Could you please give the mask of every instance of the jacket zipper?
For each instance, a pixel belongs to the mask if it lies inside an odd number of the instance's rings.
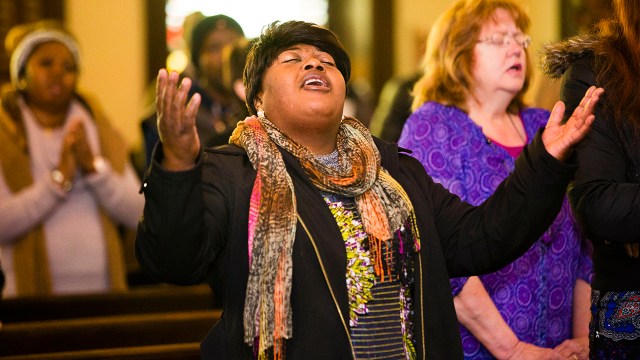
[[[297,218],[301,224],[309,238],[313,246],[315,253],[320,265],[326,282],[331,294],[332,298],[340,317],[344,329],[349,341],[350,350],[352,355],[352,359],[356,359],[354,350],[348,327],[346,323],[342,313],[339,305],[337,301],[333,290],[330,283],[323,263],[314,239],[303,220],[298,213]]]

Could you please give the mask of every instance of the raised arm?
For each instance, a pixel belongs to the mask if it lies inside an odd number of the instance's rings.
[[[168,73],[165,69],[161,69],[157,77],[156,92],[157,117],[159,136],[163,146],[163,155],[162,166],[171,171],[180,171],[189,169],[194,166],[200,150],[200,142],[195,124],[196,114],[201,101],[200,95],[196,93],[188,100],[188,94],[192,83],[189,78],[185,78],[179,84],[179,75],[175,72]]]
[[[196,93],[189,102],[187,96],[192,81],[185,78],[178,87],[178,74],[173,71],[170,75],[163,68],[158,75],[156,98],[158,126],[161,143],[156,152],[143,182],[145,201],[144,215],[139,222],[136,240],[136,256],[143,269],[152,276],[161,281],[179,284],[192,284],[204,281],[213,255],[208,245],[204,221],[204,206],[202,186],[201,166],[196,166],[200,150],[200,144],[195,126],[195,115],[200,102],[200,96]]]
[[[497,270],[522,254],[550,225],[561,207],[568,183],[573,177],[577,166],[559,161],[558,157],[563,159],[568,156],[572,145],[585,135],[593,121],[593,109],[603,91],[592,88],[585,96],[582,107],[574,111],[571,121],[565,125],[559,125],[564,105],[559,104],[550,117],[548,128],[538,134],[517,159],[514,172],[499,185],[493,195],[477,207],[464,211],[458,202],[453,202],[445,196],[434,192],[432,198],[436,208],[436,225],[442,238],[443,246],[449,261],[448,268],[450,277],[465,276]],[[547,131],[553,132],[546,142],[542,139]]]

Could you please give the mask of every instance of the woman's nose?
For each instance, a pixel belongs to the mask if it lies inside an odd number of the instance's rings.
[[[49,74],[54,77],[57,78],[63,77],[64,71],[62,68],[58,67],[52,67],[50,70]]]
[[[511,39],[507,46],[508,46],[509,51],[510,55],[520,55],[520,54],[523,50],[523,46],[517,42],[513,39]]]
[[[61,64],[53,64],[51,67],[51,72],[52,74],[57,76],[61,76],[66,72],[66,68],[65,65]]]
[[[324,67],[322,64],[322,62],[315,58],[311,58],[305,63],[304,68],[306,70],[311,70],[315,68],[316,69],[320,71],[324,71]]]

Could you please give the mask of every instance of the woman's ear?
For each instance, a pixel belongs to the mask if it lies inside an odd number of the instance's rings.
[[[262,108],[263,104],[263,103],[260,97],[258,96],[256,96],[254,100],[254,105],[256,109],[258,109]]]
[[[257,111],[257,114],[255,114],[259,117],[264,117],[265,115],[264,110],[262,107],[263,104],[261,99],[259,98],[261,97],[256,96],[256,97],[254,100],[254,105]]]

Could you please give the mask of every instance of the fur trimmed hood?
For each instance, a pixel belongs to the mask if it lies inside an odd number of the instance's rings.
[[[595,45],[599,41],[596,37],[589,35],[579,35],[562,41],[545,45],[541,51],[541,68],[544,73],[551,78],[556,79],[560,78],[573,62],[584,56],[595,52]]]

